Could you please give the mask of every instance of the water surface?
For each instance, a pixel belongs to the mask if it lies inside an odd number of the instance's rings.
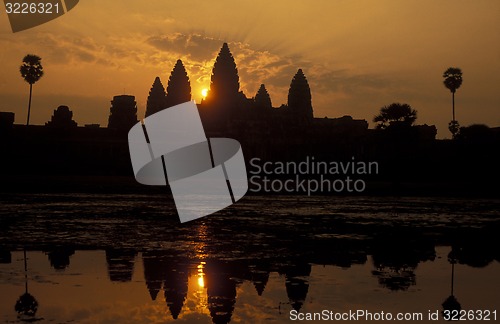
[[[339,312],[362,309],[374,312],[419,312],[425,315],[443,309],[442,304],[452,293],[463,309],[495,309],[500,299],[499,286],[499,201],[492,199],[460,199],[429,197],[400,198],[396,197],[303,197],[299,196],[245,197],[241,202],[214,215],[186,224],[179,224],[173,204],[164,195],[79,194],[3,194],[0,199],[0,321],[17,322],[25,319],[59,323],[158,323],[171,322],[204,323],[290,322],[290,311],[320,312],[324,309]],[[16,302],[26,291],[26,282],[29,294],[39,303],[35,313],[28,317],[19,316],[15,309]],[[23,251],[26,251],[27,272],[25,277]],[[453,267],[453,292],[451,284]]]

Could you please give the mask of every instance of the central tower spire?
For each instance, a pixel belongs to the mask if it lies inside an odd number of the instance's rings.
[[[231,109],[237,102],[240,86],[238,72],[234,58],[230,51],[228,44],[224,43],[216,59],[212,72],[210,90],[207,96],[207,101],[212,105],[220,109]]]

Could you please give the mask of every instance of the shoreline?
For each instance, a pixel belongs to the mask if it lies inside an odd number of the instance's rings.
[[[147,186],[137,183],[133,176],[99,176],[65,175],[2,175],[0,186],[0,194],[45,193],[67,193],[72,192],[76,193],[129,194],[163,194],[172,195],[169,186]],[[476,198],[500,198],[500,187],[488,183],[480,182],[401,182],[397,183],[389,181],[366,181],[366,189],[362,192],[343,192],[321,191],[313,192],[309,195],[305,192],[290,192],[283,190],[275,192],[257,191],[251,182],[246,195],[253,196],[274,196],[279,195],[302,196],[333,196],[337,197],[348,196],[406,196],[453,197]]]

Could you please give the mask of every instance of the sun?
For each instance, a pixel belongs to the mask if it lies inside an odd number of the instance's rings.
[[[205,89],[202,89],[201,93],[203,98],[207,98],[206,97],[208,93],[208,89],[204,88]]]

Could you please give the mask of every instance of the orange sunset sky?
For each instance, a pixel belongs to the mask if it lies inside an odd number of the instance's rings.
[[[437,125],[439,138],[451,137],[446,125],[451,119],[451,93],[442,85],[442,72],[452,65],[463,70],[463,84],[456,94],[456,116],[461,125],[484,123],[490,126],[500,126],[500,1],[492,0],[463,1],[459,0],[368,0],[364,1],[350,0],[201,1],[137,0],[82,0],[72,11],[57,19],[35,28],[13,34],[3,7],[0,16],[0,111],[11,111],[16,113],[16,123],[26,123],[29,86],[20,76],[19,67],[25,54],[32,53],[41,56],[45,75],[34,87],[31,124],[44,124],[58,105],[69,105],[78,124],[98,123],[106,127],[111,97],[124,93],[136,96],[139,118],[143,118],[148,93],[155,77],[160,76],[165,87],[175,62],[179,58],[183,60],[191,80],[193,99],[200,102],[202,89],[209,88],[211,70],[217,53],[223,42],[228,42],[239,70],[241,89],[248,97],[253,97],[262,82],[267,85],[274,107],[286,102],[290,81],[298,68],[303,68],[311,87],[315,117],[337,117],[348,115],[370,121],[382,106],[395,102],[409,103],[418,113],[417,123]]]

